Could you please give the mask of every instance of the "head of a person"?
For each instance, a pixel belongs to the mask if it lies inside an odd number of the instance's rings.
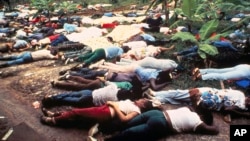
[[[23,30],[25,31],[23,32],[30,33],[32,32],[32,29],[30,28],[31,27],[25,26]]]
[[[247,107],[250,111],[250,96],[247,96],[245,99],[245,103],[246,109]]]
[[[36,39],[32,39],[34,40],[31,40],[31,45],[34,46],[38,45],[38,41]]]
[[[110,36],[108,36],[107,39],[109,42],[113,43],[114,41],[112,37]]]
[[[214,120],[213,121],[213,116],[212,111],[208,109],[203,107],[202,104],[198,104],[197,106],[191,106],[189,107],[191,111],[196,112],[198,114],[202,121],[208,125],[212,125]]]
[[[144,112],[155,109],[161,110],[162,108],[161,102],[157,100],[150,100],[146,98],[141,98],[139,99],[134,101],[135,105],[137,105],[141,110],[141,112]]]
[[[122,48],[124,53],[126,53],[130,50],[129,46],[121,46],[121,48]]]
[[[171,71],[167,70],[164,70],[160,72],[159,73],[157,77],[156,81],[158,84],[166,82],[171,82],[173,78],[172,75]]]

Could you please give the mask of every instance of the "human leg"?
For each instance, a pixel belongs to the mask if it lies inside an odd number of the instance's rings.
[[[128,125],[127,128],[120,133],[115,135],[110,138],[106,139],[106,141],[129,141],[148,140],[153,141],[161,137],[165,134],[167,134],[167,130],[169,130],[168,125],[166,121],[166,119],[162,112],[163,111],[156,110],[152,110],[150,111],[149,111],[137,116],[130,121],[129,121],[127,125]]]
[[[68,80],[75,81],[73,82],[78,82],[82,84],[87,84],[92,82],[94,81],[90,79],[86,79],[82,77],[76,76],[71,76],[71,74],[68,78]]]
[[[59,37],[51,42],[51,46],[56,46],[60,43],[65,42],[63,41],[68,41],[68,39],[63,35],[59,35]]]
[[[164,47],[159,47],[160,51],[163,52],[171,50],[175,48],[175,46],[173,45],[168,48]]]
[[[69,90],[79,91],[85,89],[89,89],[93,90],[96,89],[101,88],[103,84],[101,80],[97,79],[96,80],[92,80],[90,83],[84,84],[79,83],[75,83],[64,81],[52,81],[51,83],[53,87],[56,87]]]
[[[92,55],[88,55],[86,58],[86,56],[80,57],[77,59],[80,60],[84,59],[84,63],[88,65],[91,65],[89,64],[94,63],[102,59],[105,59],[106,58],[105,51],[103,48],[99,48],[101,49],[97,49],[90,54]]]
[[[62,93],[57,95],[53,95],[49,98],[56,103],[60,103],[62,105],[81,106],[79,107],[93,106],[92,97],[92,90],[83,90],[79,91],[76,91],[68,93]]]
[[[179,52],[178,51],[177,55],[184,55],[192,53],[197,52],[198,48],[198,46],[194,46],[190,48]]]
[[[246,72],[238,71],[239,70],[235,70],[233,71],[222,73],[212,73],[202,74],[201,77],[202,80],[237,80],[242,79],[248,77],[244,74],[248,74]],[[248,76],[249,78],[249,73]]]
[[[199,70],[201,74],[214,73],[222,73],[220,74],[224,73],[233,71],[238,69],[236,68],[237,66],[234,67],[226,68],[218,68],[220,69],[215,68],[201,69],[199,69]]]
[[[106,62],[105,63],[104,65],[100,65],[99,68],[104,69],[111,70],[115,72],[126,72],[124,73],[130,72],[134,72],[136,67],[137,66],[139,65],[131,65],[133,64],[129,65],[125,65],[123,66],[112,63]]]
[[[223,48],[228,48],[234,51],[238,51],[232,44],[231,42],[225,41],[215,41],[211,44],[214,46],[218,48],[225,47]]]
[[[176,89],[178,90],[174,90],[158,91],[154,92],[154,94],[155,98],[161,101],[161,103],[179,104],[180,104],[192,102],[190,101],[190,97],[189,90],[182,90]]]
[[[7,62],[8,66],[16,65],[21,64],[32,61],[32,58],[30,52],[26,52],[22,53],[22,54],[17,56],[13,56],[11,57],[11,61],[9,61]]]
[[[66,120],[81,118],[88,119],[96,120],[97,122],[101,122],[106,121],[112,118],[111,115],[109,108],[109,106],[105,105],[97,107],[83,108],[75,108],[70,111],[61,112],[63,113],[61,115],[54,118],[56,123],[60,123]]]
[[[68,122],[70,121],[74,121],[80,119],[84,119],[89,120],[87,119],[96,120],[96,122],[100,122],[109,120],[112,118],[111,115],[109,107],[110,106],[104,105],[103,106],[86,108],[75,108],[69,111],[64,111],[56,112],[56,113],[49,111],[45,110],[42,112],[44,112],[46,116],[42,116],[41,119],[40,119],[43,124],[50,125],[63,125]]]

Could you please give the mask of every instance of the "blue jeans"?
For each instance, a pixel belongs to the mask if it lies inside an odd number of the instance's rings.
[[[182,104],[186,103],[190,104],[191,101],[190,98],[189,90],[182,90],[176,89],[178,90],[172,90],[156,91],[155,94],[155,98],[159,100],[162,103],[167,104],[165,103],[176,104]]]
[[[181,55],[182,57],[186,59],[187,58],[192,57],[198,55],[198,51],[197,53],[198,49],[198,46],[194,46],[190,48],[179,52],[178,51],[177,55]]]
[[[107,140],[108,141],[154,141],[162,137],[167,135],[167,133],[171,132],[169,125],[162,111],[158,110],[152,110],[145,112],[140,115],[137,116],[127,123],[128,127],[119,134],[118,134]]]
[[[0,28],[0,33],[7,33],[11,32],[10,28]]]
[[[8,66],[22,64],[30,62],[34,61],[33,60],[31,54],[31,52],[25,52],[21,54],[16,56],[11,56],[1,57],[0,60],[9,60],[11,61],[7,61]]]
[[[60,35],[57,39],[51,42],[51,46],[57,46],[57,45],[66,41],[69,41],[67,37],[63,35]]]
[[[53,100],[54,101],[61,104],[66,105],[76,106],[85,107],[94,106],[93,102],[91,101],[93,101],[92,94],[92,90],[82,90],[80,91],[76,91],[68,93],[63,93],[56,95],[54,95],[51,97]]]
[[[238,51],[232,44],[232,43],[225,41],[216,41],[212,42],[212,45],[218,48],[228,48],[234,51]]]
[[[246,64],[242,64],[234,67],[221,69],[211,69],[213,68],[205,69],[200,69],[200,72],[202,76],[202,80],[232,80],[246,79],[244,78],[250,79],[250,65]]]

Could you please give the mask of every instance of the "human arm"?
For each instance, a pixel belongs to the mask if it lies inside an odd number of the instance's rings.
[[[151,78],[150,81],[150,88],[151,86],[152,90],[157,91],[161,89],[170,83],[171,82],[166,82],[159,84],[156,83],[156,79],[155,78]]]
[[[130,120],[139,114],[140,113],[135,112],[135,111],[130,113],[126,115],[121,111],[120,111],[119,107],[118,102],[109,101],[106,103],[114,109],[115,113],[119,119],[123,122],[126,122]]]
[[[24,51],[30,49],[31,45],[30,47],[30,44],[25,44],[27,45],[22,48],[18,49],[18,51]]]
[[[198,125],[195,131],[195,133],[204,134],[213,135],[217,135],[219,132],[219,130],[217,126],[212,125],[208,125],[204,123],[200,123],[202,124]]]
[[[132,54],[128,55],[132,58],[130,59],[137,60],[135,61],[140,60],[137,56],[136,58],[136,55]]]
[[[235,106],[229,106],[231,107],[227,107],[224,109],[227,113],[232,114],[243,117],[250,118],[250,112],[248,111],[244,111]]]

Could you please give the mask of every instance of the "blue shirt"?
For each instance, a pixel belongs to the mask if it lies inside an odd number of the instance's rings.
[[[111,59],[121,55],[122,53],[123,55],[123,49],[121,47],[117,47],[113,46],[115,47],[108,47],[104,49],[106,54],[106,58],[109,59]]]
[[[144,83],[151,79],[152,78],[156,79],[159,74],[160,71],[161,73],[161,70],[148,68],[147,68],[140,67],[136,68],[135,72],[139,77],[143,83]]]
[[[142,36],[144,40],[149,41],[155,41],[156,40],[152,35],[148,34],[141,34],[141,36]]]
[[[23,40],[17,40],[13,47],[15,49],[20,49],[26,47],[26,45],[29,43],[27,41]]]

